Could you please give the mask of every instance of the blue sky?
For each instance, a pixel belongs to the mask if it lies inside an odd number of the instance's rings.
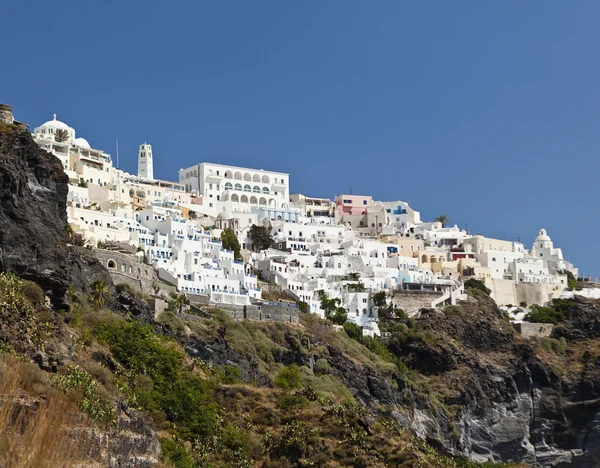
[[[444,212],[462,228],[500,238],[521,240],[529,246],[542,226],[583,273],[600,274],[600,248],[595,245],[594,234],[600,232],[599,202],[600,85],[600,3],[592,1],[431,1],[427,2],[330,0],[298,2],[273,1],[161,2],[150,0],[135,2],[10,2],[2,6],[3,44],[0,60],[0,102],[12,103],[17,118],[37,127],[55,113],[93,145],[115,155],[115,137],[119,138],[121,168],[135,172],[137,146],[146,141],[154,146],[155,176],[175,180],[179,168],[205,161],[290,172],[292,191],[327,197],[350,191],[383,199],[405,199],[428,220]]]

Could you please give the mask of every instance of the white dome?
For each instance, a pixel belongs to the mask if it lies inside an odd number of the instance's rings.
[[[541,229],[537,238],[536,237],[536,242],[551,241],[551,239],[547,234],[546,230],[545,229]]]
[[[228,220],[232,218],[233,216],[232,214],[224,209],[217,217],[217,219],[224,220]]]
[[[46,122],[39,127],[40,128],[44,128],[61,129],[69,131],[70,127],[66,124],[63,122],[56,120],[56,114],[54,114],[54,119]]]
[[[91,149],[90,145],[89,144],[85,138],[79,137],[74,140],[73,144],[76,146],[87,149]]]

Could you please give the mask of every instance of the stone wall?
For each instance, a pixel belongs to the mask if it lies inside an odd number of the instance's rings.
[[[528,305],[535,304],[541,305],[549,301],[554,298],[559,297],[563,290],[563,286],[543,283],[516,283],[512,280],[486,279],[485,283],[487,287],[491,289],[491,297],[496,301],[498,305],[518,305],[523,302],[527,303]]]
[[[263,303],[259,305],[240,306],[225,304],[219,304],[215,307],[225,310],[236,320],[267,321],[271,321],[289,323],[299,323],[299,309],[294,305],[289,305],[286,303]]]
[[[95,256],[109,272],[115,284],[124,283],[141,291],[150,294],[154,294],[154,285],[158,285],[161,292],[168,294],[176,291],[175,287],[166,284],[159,279],[153,267],[141,262],[137,256],[111,250],[98,249],[93,250]]]
[[[0,124],[12,124],[14,121],[12,112],[12,108],[10,105],[6,104],[0,104]]]
[[[541,338],[550,336],[553,329],[553,324],[549,323],[533,323],[523,322],[521,323],[517,323],[514,325],[516,330],[524,337],[528,338],[533,337]]]
[[[410,315],[414,314],[423,308],[430,308],[433,301],[441,297],[444,294],[437,292],[437,293],[426,291],[396,291],[392,297],[392,304],[394,307],[403,309],[406,313]]]

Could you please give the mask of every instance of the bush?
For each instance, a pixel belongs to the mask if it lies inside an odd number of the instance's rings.
[[[45,304],[45,296],[44,292],[41,287],[37,284],[31,281],[24,281],[20,288],[22,293],[29,301],[34,307],[39,307]]]
[[[301,388],[301,373],[299,368],[295,363],[282,369],[277,375],[274,380],[274,384],[275,386],[286,390],[297,389]]]
[[[489,296],[491,294],[491,290],[484,285],[486,284],[482,281],[472,278],[468,280],[467,280],[464,285],[466,289],[470,289],[477,290],[484,292],[485,294]]]
[[[283,410],[300,409],[308,407],[308,399],[303,396],[299,395],[282,395],[278,397],[277,402],[278,407]]]
[[[183,354],[172,341],[154,334],[151,327],[135,321],[129,322],[113,319],[97,323],[91,330],[99,341],[107,344],[113,356],[126,370],[122,373],[127,379],[128,386],[124,389],[131,402],[144,409],[175,423],[177,435],[187,440],[192,440],[208,436],[214,432],[218,426],[218,408],[214,400],[210,382],[200,378],[190,370],[182,369]]]
[[[234,384],[238,383],[242,381],[242,375],[240,369],[232,365],[224,365],[222,366],[216,366],[213,370],[218,382],[224,384]]]
[[[362,328],[356,324],[355,323],[346,321],[343,325],[344,330],[349,337],[359,342],[361,342],[362,336]]]
[[[460,317],[464,316],[464,313],[463,308],[457,305],[449,305],[445,307],[444,307],[443,311],[447,318],[448,317],[455,316]]]
[[[560,310],[556,310],[550,307],[544,307],[537,305],[533,305],[531,308],[531,312],[525,315],[524,320],[528,322],[539,323],[549,323],[556,324],[564,321],[565,317],[564,313]]]
[[[314,373],[317,374],[330,374],[332,370],[331,366],[327,360],[323,358],[321,358],[316,360],[314,367]]]
[[[113,407],[109,401],[98,393],[97,388],[97,383],[90,374],[85,371],[80,369],[78,365],[70,365],[63,373],[52,376],[51,380],[56,383],[65,393],[72,389],[79,391],[82,395],[79,404],[80,409],[89,415],[90,417],[99,422],[109,424],[116,424],[116,418]]]
[[[564,355],[568,347],[568,343],[564,337],[562,337],[558,340],[553,338],[545,337],[540,340],[540,345],[545,349],[559,355]]]
[[[162,456],[164,461],[169,462],[177,468],[194,468],[195,466],[193,458],[187,448],[182,444],[166,438],[159,438],[162,451]]]

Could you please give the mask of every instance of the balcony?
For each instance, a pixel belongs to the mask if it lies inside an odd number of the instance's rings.
[[[214,174],[209,174],[206,176],[206,180],[216,182],[218,183],[219,182],[223,179],[223,176],[222,175],[218,175],[213,173]]]

